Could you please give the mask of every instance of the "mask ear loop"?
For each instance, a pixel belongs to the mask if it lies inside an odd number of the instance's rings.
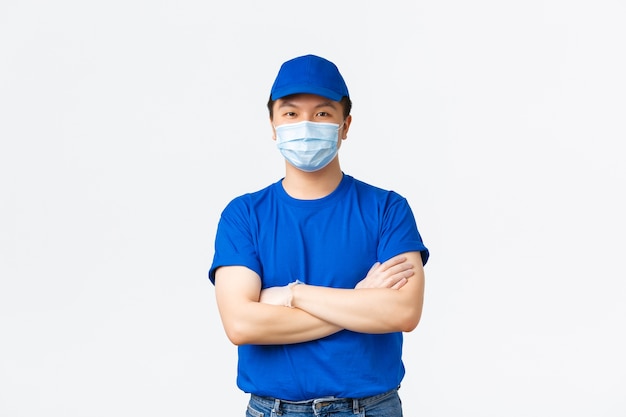
[[[345,124],[345,118],[344,121],[339,126],[337,130],[338,133],[337,133],[339,137],[339,132]],[[346,137],[342,137],[341,139],[343,140],[347,138],[347,135]]]

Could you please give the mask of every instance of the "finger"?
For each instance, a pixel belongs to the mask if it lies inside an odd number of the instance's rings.
[[[367,275],[368,275],[374,271],[381,265],[380,262],[375,262],[371,267],[369,270]]]
[[[387,272],[389,275],[398,274],[407,271],[413,270],[413,264],[407,262],[403,262],[403,263],[394,266],[388,269]]]
[[[407,270],[403,270],[395,274],[394,275],[395,279],[398,280],[405,278],[408,278],[414,275],[415,273],[414,269],[409,269]]]
[[[401,264],[405,262],[407,258],[403,255],[398,255],[394,257],[393,257],[386,261],[381,264],[382,271],[383,270],[385,270]]]
[[[408,281],[406,278],[403,278],[396,283],[396,284],[391,287],[391,289],[399,289],[405,285]]]

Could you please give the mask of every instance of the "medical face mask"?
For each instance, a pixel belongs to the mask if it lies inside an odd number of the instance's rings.
[[[311,172],[322,169],[332,161],[338,152],[338,131],[342,125],[331,123],[324,123],[304,121],[296,123],[286,124],[275,127],[277,146],[282,154],[289,163],[302,171]]]

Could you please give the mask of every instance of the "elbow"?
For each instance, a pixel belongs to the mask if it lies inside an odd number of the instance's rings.
[[[417,309],[408,309],[405,314],[399,317],[397,324],[399,331],[406,332],[411,332],[417,328],[421,318],[421,308]]]
[[[237,346],[243,345],[251,343],[249,332],[246,331],[245,326],[234,324],[229,324],[224,327],[225,331],[227,337],[231,343]]]
[[[411,332],[416,329],[418,325],[420,320],[420,316],[405,320],[401,325],[401,331],[404,332]]]
[[[238,346],[246,344],[244,339],[235,333],[229,332],[226,333],[228,339],[233,345]]]

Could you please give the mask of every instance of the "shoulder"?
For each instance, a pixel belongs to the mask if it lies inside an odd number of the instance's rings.
[[[277,198],[277,186],[281,186],[279,181],[259,190],[239,195],[230,200],[222,211],[221,216],[224,217],[236,216],[238,217],[251,215],[250,213],[266,206],[272,206],[272,202]]]
[[[367,198],[374,199],[378,201],[384,201],[388,203],[399,201],[404,201],[405,199],[402,195],[397,192],[393,190],[383,188],[357,179],[353,177],[347,176],[352,183],[354,190],[360,195]]]

